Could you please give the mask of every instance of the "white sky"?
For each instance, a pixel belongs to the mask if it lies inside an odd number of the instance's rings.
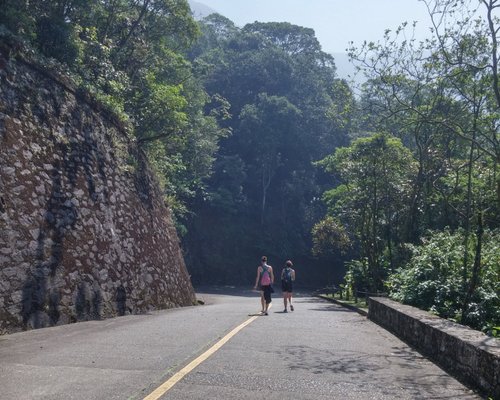
[[[195,0],[212,8],[233,21],[238,27],[255,21],[266,22],[276,21],[281,22],[285,21],[294,24],[314,29],[324,51],[332,53],[340,53],[345,51],[351,41],[358,46],[365,40],[370,41],[376,41],[382,39],[385,29],[395,29],[403,22],[409,22],[418,21],[416,36],[417,40],[423,39],[429,35],[428,28],[430,21],[425,4],[418,0]]]

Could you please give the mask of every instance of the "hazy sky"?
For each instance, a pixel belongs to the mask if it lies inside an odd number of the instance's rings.
[[[344,52],[351,40],[359,46],[364,40],[371,41],[376,41],[382,38],[386,28],[394,29],[404,21],[410,22],[419,21],[416,39],[422,39],[428,35],[429,17],[424,3],[417,0],[195,0],[214,9],[227,17],[240,27],[250,22],[259,21],[263,22],[276,21],[284,21],[314,29],[324,51],[329,52]]]

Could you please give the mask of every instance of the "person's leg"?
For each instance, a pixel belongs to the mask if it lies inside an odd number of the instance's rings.
[[[264,312],[265,310],[265,299],[264,292],[265,291],[261,290],[261,312]]]
[[[287,298],[288,294],[285,290],[283,293],[284,312],[287,312]]]
[[[270,286],[266,286],[263,291],[265,302],[264,314],[267,315],[268,309],[271,302],[271,291]]]
[[[294,311],[294,307],[292,303],[292,292],[290,292],[292,291],[288,292],[288,298],[291,312],[292,311]]]

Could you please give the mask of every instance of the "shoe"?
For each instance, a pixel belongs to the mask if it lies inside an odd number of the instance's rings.
[[[268,312],[264,312],[263,315],[268,316]]]
[[[293,305],[290,305],[290,310],[293,311],[294,311],[294,309]]]
[[[283,313],[287,313],[288,312],[286,308],[285,308],[283,312]]]

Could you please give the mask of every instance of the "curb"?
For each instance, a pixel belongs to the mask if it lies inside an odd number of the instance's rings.
[[[337,300],[324,295],[317,295],[317,297],[324,299],[341,306],[357,312],[361,315],[367,317],[369,313],[365,310],[359,308],[352,305],[341,302]]]

